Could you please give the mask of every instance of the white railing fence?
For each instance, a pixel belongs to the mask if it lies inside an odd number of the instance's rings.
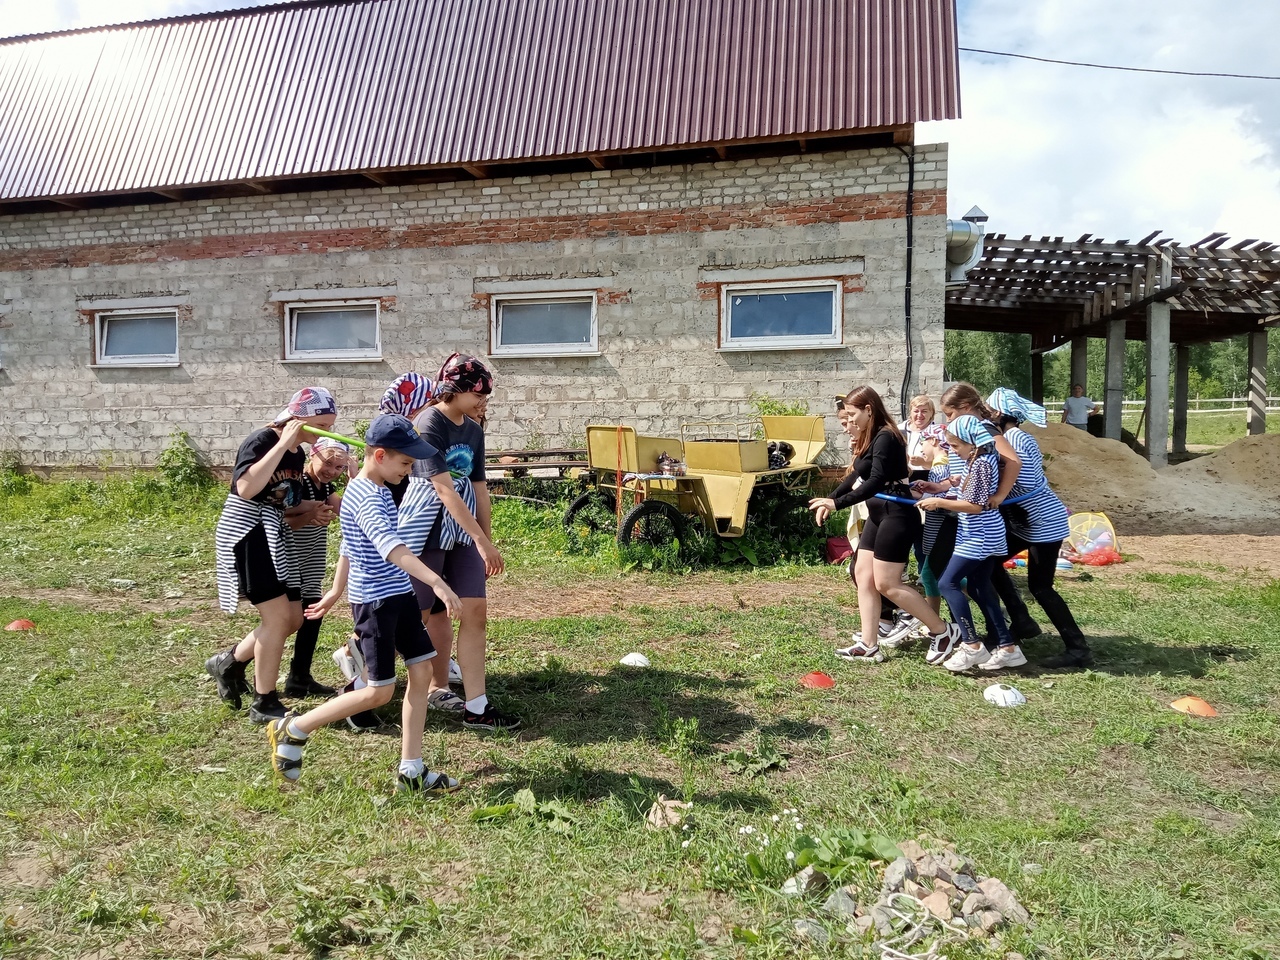
[[[1251,401],[1247,398],[1204,398],[1188,400],[1188,415],[1199,414],[1217,414],[1236,413],[1245,414]],[[1141,399],[1122,401],[1124,414],[1139,413],[1146,407],[1146,401]],[[1266,409],[1267,413],[1280,412],[1280,397],[1268,396]],[[1173,416],[1173,409],[1171,404],[1169,416]]]

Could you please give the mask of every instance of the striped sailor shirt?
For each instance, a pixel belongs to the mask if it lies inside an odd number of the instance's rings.
[[[343,539],[342,553],[349,558],[348,599],[353,603],[368,603],[412,591],[412,585],[408,574],[386,559],[394,549],[405,545],[397,529],[397,509],[388,488],[363,477],[357,477],[347,484],[339,514],[339,522]]]
[[[1031,434],[1019,428],[1013,428],[1005,434],[1021,461],[1021,467],[1009,498],[1013,499],[1032,494],[1028,499],[1020,501],[1018,505],[1027,511],[1031,534],[1030,543],[1048,543],[1063,541],[1069,534],[1068,510],[1049,486],[1043,470],[1043,456],[1037,442]]]

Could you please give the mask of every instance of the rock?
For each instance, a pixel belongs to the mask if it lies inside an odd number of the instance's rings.
[[[682,821],[691,804],[681,801],[667,799],[665,795],[660,794],[646,814],[646,829],[657,831],[678,826]]]
[[[935,881],[932,892],[944,894],[948,900],[958,902],[964,900],[964,893],[959,889],[951,884],[944,881]]]
[[[846,917],[855,917],[859,911],[859,907],[855,898],[851,896],[846,888],[839,888],[830,894],[823,904],[823,910],[830,914]]]
[[[1038,875],[1044,872],[1044,868],[1041,864],[1035,863],[1027,863],[1023,865],[1022,870],[1025,875]]]
[[[1026,960],[1023,954],[1011,951],[1005,954],[1003,960]]]
[[[992,905],[984,893],[977,891],[969,894],[962,903],[960,913],[967,918],[988,908]]]
[[[827,882],[826,875],[816,871],[811,867],[806,867],[783,883],[782,892],[785,896],[800,896],[818,891],[824,888]]]
[[[136,588],[137,584],[135,581],[121,578],[108,579],[108,584],[116,589],[129,590]]]
[[[862,937],[869,935],[874,926],[874,921],[870,915],[858,917],[847,926],[847,932]]]
[[[895,931],[894,927],[897,918],[888,908],[881,904],[877,904],[872,907],[869,916],[878,934],[883,937],[891,936]]]
[[[918,870],[918,876],[922,878],[936,878],[938,869],[941,867],[941,862],[936,855],[926,853],[925,855],[916,862]]]
[[[978,890],[978,883],[974,878],[966,874],[960,873],[953,876],[951,882],[957,889],[965,893],[970,893]]]
[[[1001,881],[996,878],[987,878],[979,883],[979,889],[995,909],[999,911],[1005,918],[1014,923],[1024,924],[1029,921],[1030,915],[1021,905],[1012,891]]]
[[[969,859],[950,850],[944,852],[941,858],[943,863],[952,874],[964,874],[975,877],[975,864]]]
[[[899,857],[886,867],[883,880],[883,889],[887,892],[898,892],[902,890],[907,880],[916,880],[918,876],[916,865],[905,857]]]
[[[908,840],[898,844],[898,848],[904,857],[918,864],[924,857],[929,856],[928,852],[916,840]]]
[[[952,920],[952,912],[949,899],[946,894],[939,890],[922,899],[923,906],[934,916],[944,921]]]
[[[930,890],[913,880],[905,880],[903,887],[902,892],[918,899],[922,899],[930,893]]]
[[[829,942],[830,936],[826,930],[818,921],[811,919],[801,919],[794,922],[794,928],[796,935],[805,940],[818,944],[825,944]]]
[[[991,933],[1004,919],[1000,912],[993,910],[985,910],[977,914],[975,919],[977,928],[986,933]]]

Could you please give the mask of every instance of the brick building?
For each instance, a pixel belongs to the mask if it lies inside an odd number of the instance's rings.
[[[263,8],[0,41],[0,444],[33,465],[152,461],[178,428],[220,463],[301,384],[326,384],[343,405],[339,428],[371,413],[386,383],[408,368],[430,374],[454,349],[490,358],[498,379],[490,429],[497,445],[574,441],[589,423],[622,419],[648,431],[675,431],[682,419],[740,417],[754,394],[813,401],[866,381],[891,398],[941,387],[946,219],[946,145],[914,145],[914,123],[958,114],[956,41],[952,0],[545,0],[307,0]]]

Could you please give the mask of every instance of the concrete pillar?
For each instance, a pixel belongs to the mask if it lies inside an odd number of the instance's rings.
[[[1260,329],[1248,335],[1249,391],[1249,399],[1247,415],[1247,435],[1263,435],[1266,430],[1267,385],[1267,360],[1268,342],[1266,329]]]
[[[1088,393],[1087,372],[1087,336],[1078,336],[1071,339],[1071,381],[1068,385],[1068,396],[1072,386],[1077,383],[1082,384]]]
[[[1167,302],[1158,302],[1147,305],[1146,376],[1146,429],[1145,442],[1150,463],[1157,468],[1168,464],[1170,386],[1169,379],[1170,357],[1170,308]]]
[[[1189,398],[1189,367],[1190,351],[1188,346],[1179,343],[1175,349],[1174,409],[1172,435],[1172,452],[1185,454],[1187,429]]]
[[[1043,405],[1044,383],[1044,358],[1043,353],[1033,352],[1030,357],[1030,397],[1035,403]]]
[[[1125,351],[1126,346],[1125,335],[1126,321],[1122,318],[1108,321],[1106,331],[1104,410],[1104,437],[1119,440],[1121,436],[1123,405],[1123,386]]]

